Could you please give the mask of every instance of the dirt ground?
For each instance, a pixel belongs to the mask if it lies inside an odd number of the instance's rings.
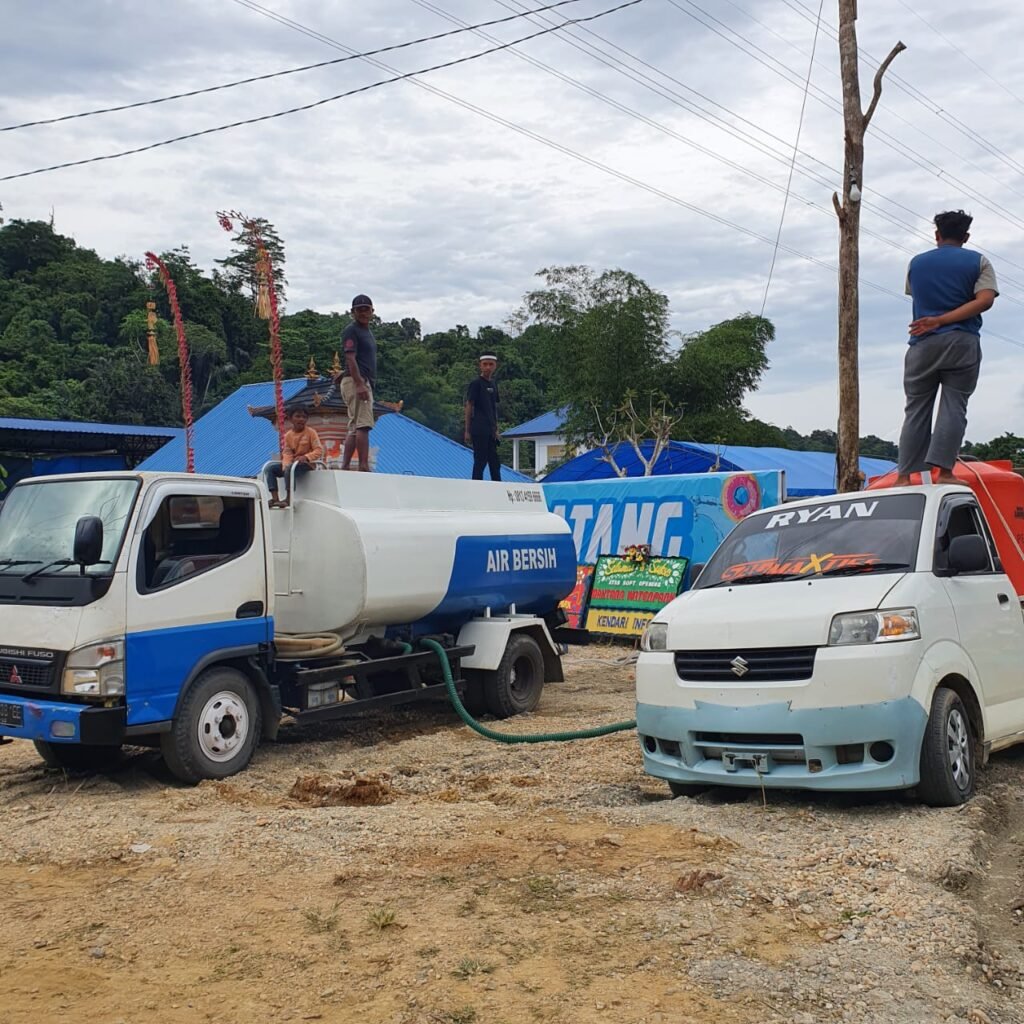
[[[917,1023],[1024,1024],[1024,755],[1001,755],[985,770],[979,798],[961,810],[925,810],[905,795],[847,798],[746,791],[672,800],[662,784],[643,775],[635,733],[570,744],[502,747],[474,736],[443,703],[383,713],[316,730],[285,729],[280,743],[261,748],[251,769],[228,781],[189,788],[172,781],[151,751],[132,751],[109,776],[70,776],[43,769],[28,743],[0,746],[1,1020],[3,1024],[311,1021],[398,1024],[485,1024],[623,1022],[717,1024]],[[505,723],[509,731],[550,731],[632,717],[632,671],[622,647],[571,654],[566,684],[549,686],[538,714]]]

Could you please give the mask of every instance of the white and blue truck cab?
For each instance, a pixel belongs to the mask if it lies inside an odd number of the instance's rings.
[[[841,790],[882,790],[917,787],[919,799],[936,806],[961,804],[973,794],[977,767],[991,752],[1024,740],[1024,621],[1020,596],[1006,572],[982,505],[969,487],[948,485],[868,491],[801,501],[758,512],[738,523],[703,569],[693,587],[661,611],[647,628],[636,670],[638,732],[646,771],[666,781],[676,795],[692,794],[710,785]],[[997,512],[1004,550],[1011,524]]]
[[[426,636],[441,644],[466,704],[503,717],[535,709],[545,681],[561,680],[561,648],[552,637],[562,618],[557,604],[575,585],[576,552],[565,520],[548,513],[539,487],[323,470],[302,478],[290,508],[270,510],[265,488],[251,479],[180,474],[120,473],[46,477],[18,482],[0,508],[0,736],[33,741],[46,762],[67,768],[100,767],[118,757],[122,745],[159,745],[171,770],[185,781],[223,777],[246,767],[260,738],[273,738],[284,714],[300,723],[338,718],[366,708],[446,694],[438,655],[419,643]]]

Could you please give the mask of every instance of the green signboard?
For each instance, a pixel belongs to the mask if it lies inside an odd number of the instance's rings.
[[[678,557],[662,557],[632,558],[624,556],[601,556],[596,564],[589,604],[590,609],[609,609],[622,611],[655,612],[666,605],[678,595],[689,559]]]

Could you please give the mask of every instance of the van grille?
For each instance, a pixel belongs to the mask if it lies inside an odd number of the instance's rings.
[[[790,648],[740,649],[709,651],[676,651],[675,663],[679,679],[694,682],[742,682],[795,681],[807,680],[813,675],[816,647],[790,647]]]

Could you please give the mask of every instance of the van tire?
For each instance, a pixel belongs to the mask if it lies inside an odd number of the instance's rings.
[[[96,745],[53,743],[37,740],[33,742],[39,755],[47,767],[72,772],[102,773],[115,768],[121,760],[121,745]]]
[[[544,660],[539,646],[533,638],[523,633],[513,633],[510,637],[499,666],[495,671],[484,673],[484,700],[488,711],[497,718],[503,719],[534,711],[539,704],[545,680]]]
[[[260,738],[262,726],[260,702],[254,686],[248,677],[235,668],[215,667],[202,672],[189,688],[183,699],[170,731],[161,735],[161,751],[168,768],[179,779],[188,783],[196,783],[204,779],[222,779],[242,771],[249,763]]]
[[[965,803],[974,795],[976,774],[976,742],[966,707],[957,693],[951,689],[939,686],[935,691],[922,743],[920,759],[920,780],[917,790],[918,798],[925,804],[935,807],[952,807]]]

